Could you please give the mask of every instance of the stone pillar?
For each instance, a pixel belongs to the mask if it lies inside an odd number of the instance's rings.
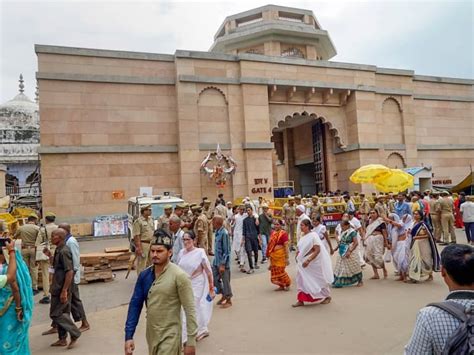
[[[419,164],[418,159],[416,137],[416,121],[414,111],[414,107],[413,96],[403,96],[401,99],[402,113],[403,131],[405,147],[405,161],[408,167],[413,166],[418,166]]]
[[[242,92],[244,116],[244,124],[245,130],[243,147],[245,151],[246,173],[248,184],[248,194],[253,200],[261,196],[268,198],[273,198],[273,184],[272,161],[273,144],[270,140],[271,136],[269,111],[268,100],[268,90],[266,85],[260,85],[242,84]]]
[[[183,74],[194,75],[194,66],[191,60],[175,58],[176,72],[177,76],[176,81],[177,119],[179,152],[178,156],[180,169],[180,180],[181,192],[184,199],[190,201],[199,201],[201,197],[200,160],[199,149],[198,125],[197,88],[195,83],[183,83],[178,80],[178,76]]]
[[[6,177],[7,169],[6,165],[0,164],[0,197],[2,197],[6,196]]]

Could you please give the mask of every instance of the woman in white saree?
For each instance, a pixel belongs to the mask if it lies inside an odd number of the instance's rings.
[[[388,241],[386,224],[375,209],[371,209],[369,213],[369,222],[366,228],[366,235],[364,240],[366,245],[365,254],[365,258],[372,267],[374,276],[369,279],[380,279],[378,272],[378,269],[383,269],[384,279],[388,276],[384,261],[384,252],[385,248],[389,248]]]
[[[194,246],[194,242],[195,236],[193,232],[189,231],[184,233],[183,238],[184,249],[180,250],[178,265],[190,276],[195,300],[198,329],[196,340],[198,341],[209,336],[208,325],[212,316],[213,304],[212,300],[215,296],[212,269],[205,250]],[[182,311],[182,324],[183,328],[182,332],[184,340],[187,339],[184,313]]]
[[[410,247],[410,241],[408,237],[409,229],[411,229],[412,219],[411,215],[405,214],[401,220],[396,213],[391,213],[388,218],[387,222],[388,226],[388,235],[391,236],[391,249],[394,265],[399,277],[396,281],[405,281],[407,276],[409,263]]]
[[[330,286],[334,280],[334,276],[330,256],[318,235],[310,230],[312,229],[311,221],[304,219],[301,223],[301,231],[303,235],[298,242],[298,252],[296,257],[297,265],[297,272],[296,281],[298,293],[297,296],[297,301],[292,307],[297,307],[304,306],[304,302],[328,304],[331,300],[330,293]]]

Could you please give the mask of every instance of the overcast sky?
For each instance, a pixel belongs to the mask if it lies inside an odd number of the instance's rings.
[[[34,99],[37,60],[34,50],[34,44],[41,44],[151,52],[172,54],[177,49],[185,49],[205,51],[211,46],[214,34],[226,16],[270,3],[313,10],[323,29],[329,32],[339,54],[331,60],[375,65],[385,67],[415,70],[417,74],[470,78],[474,78],[474,28],[473,1],[381,1],[276,1],[242,0],[213,2],[207,1],[87,1],[64,0],[51,2],[45,1],[0,0],[0,104],[10,99],[18,92],[18,75],[23,72],[27,95]]]

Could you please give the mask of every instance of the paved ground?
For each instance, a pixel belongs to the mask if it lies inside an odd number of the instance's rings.
[[[328,305],[307,306],[293,310],[290,305],[296,300],[294,287],[290,292],[274,292],[266,268],[261,268],[258,273],[250,276],[233,271],[234,306],[226,310],[215,308],[210,327],[211,336],[198,344],[198,353],[205,354],[401,354],[412,330],[417,310],[428,303],[442,299],[448,291],[437,273],[433,282],[413,285],[395,282],[391,265],[389,279],[374,281],[368,280],[372,273],[367,268],[364,272],[365,284],[362,288],[333,289],[333,302]],[[81,286],[81,293],[84,300],[92,328],[82,336],[76,349],[66,352],[73,354],[123,354],[123,329],[129,298],[136,278],[135,274],[128,280],[124,280],[124,272],[119,272],[114,282],[90,284]],[[31,353],[41,355],[63,353],[62,349],[49,348],[49,344],[55,340],[54,336],[40,336],[41,332],[48,328],[47,307],[38,305],[35,311],[34,323],[31,329]],[[121,245],[127,244],[123,239],[80,243],[83,251],[101,250],[104,246]],[[137,347],[135,354],[147,354],[144,328],[145,314],[135,336]],[[295,269],[293,264],[289,269],[290,275],[294,279]],[[458,240],[466,239],[459,229]]]

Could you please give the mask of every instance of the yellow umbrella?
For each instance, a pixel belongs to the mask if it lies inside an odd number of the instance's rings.
[[[406,190],[414,185],[414,177],[410,174],[409,174],[402,170],[398,169],[390,169],[390,174],[382,177],[378,177],[375,181],[375,186],[379,191],[386,192],[390,192],[397,193]]]
[[[384,165],[376,164],[369,164],[371,165],[366,165],[359,168],[350,176],[350,181],[357,184],[366,183],[374,183],[376,179],[384,177],[390,175],[390,169]]]

